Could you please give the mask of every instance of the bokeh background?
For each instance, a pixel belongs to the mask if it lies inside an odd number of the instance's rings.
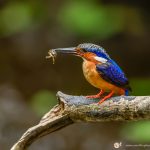
[[[0,150],[7,150],[15,143],[25,130],[34,125],[40,120],[41,116],[57,103],[55,95],[58,89],[68,94],[81,95],[89,95],[99,92],[87,82],[83,76],[81,67],[82,63],[82,59],[72,56],[65,56],[59,55],[54,66],[51,60],[46,60],[45,57],[49,49],[52,48],[76,46],[81,43],[88,42],[98,44],[105,48],[112,58],[115,59],[126,73],[133,89],[132,95],[150,95],[150,43],[149,39],[150,29],[150,12],[148,0],[126,0],[122,1],[116,0],[78,0],[74,1],[68,0],[51,0],[47,1],[37,0],[25,0],[21,1],[17,0],[1,0],[0,3]],[[129,144],[150,144],[150,121],[141,121],[128,123],[122,122],[94,123],[93,124],[81,123],[72,125],[45,137],[34,143],[30,148],[32,150],[73,150],[77,149],[82,150],[96,150],[103,149],[110,150],[114,149],[113,144],[120,141],[122,145]]]

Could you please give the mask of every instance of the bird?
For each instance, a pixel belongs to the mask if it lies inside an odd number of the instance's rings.
[[[58,48],[50,50],[49,54],[53,55],[54,56],[58,52],[65,54],[70,54],[81,57],[83,60],[83,66],[82,64],[83,73],[87,81],[93,86],[99,89],[100,90],[98,94],[86,96],[86,98],[92,99],[93,98],[98,98],[100,99],[98,103],[99,104],[103,103],[106,100],[110,98],[115,95],[124,95],[128,96],[131,89],[128,79],[123,71],[116,62],[112,59],[110,57],[106,51],[105,50],[105,49],[98,45],[90,43],[83,43],[75,47],[63,48]],[[102,95],[106,94],[105,95],[105,96]]]

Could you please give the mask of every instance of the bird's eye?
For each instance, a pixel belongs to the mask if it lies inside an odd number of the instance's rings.
[[[86,50],[82,48],[80,51],[86,53],[84,52],[88,52]]]

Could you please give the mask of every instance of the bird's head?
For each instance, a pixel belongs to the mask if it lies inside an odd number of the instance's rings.
[[[84,44],[80,44],[76,47],[63,48],[51,49],[57,53],[58,52],[66,54],[71,54],[81,57],[85,60],[91,61],[95,63],[103,63],[107,62],[110,58],[109,56],[103,48],[97,45],[89,43],[82,43]]]

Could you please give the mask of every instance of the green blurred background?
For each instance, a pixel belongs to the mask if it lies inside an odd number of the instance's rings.
[[[98,44],[105,48],[112,58],[115,59],[126,73],[130,81],[133,90],[132,95],[150,95],[150,44],[149,39],[150,27],[150,11],[148,5],[148,0],[126,0],[122,1],[116,0],[113,1],[109,0],[78,0],[74,1],[68,0],[52,0],[46,1],[36,0],[26,0],[22,1],[16,0],[1,0],[0,3],[0,123],[0,149],[9,149],[12,145],[28,127],[32,126],[38,122],[41,116],[57,103],[55,95],[58,90],[62,91],[69,94],[80,95],[88,95],[96,93],[98,90],[93,87],[87,82],[83,76],[81,67],[82,63],[82,59],[72,56],[58,56],[54,66],[51,61],[44,59],[48,51],[51,48],[76,46],[81,43],[88,42]],[[121,142],[124,144],[139,144],[143,143],[150,144],[150,121],[141,121],[132,123],[117,122],[90,124],[76,124],[50,135],[33,144],[31,148],[33,150],[51,149],[62,150],[78,149],[85,150],[113,149],[113,142]],[[74,133],[75,130],[79,132]]]

